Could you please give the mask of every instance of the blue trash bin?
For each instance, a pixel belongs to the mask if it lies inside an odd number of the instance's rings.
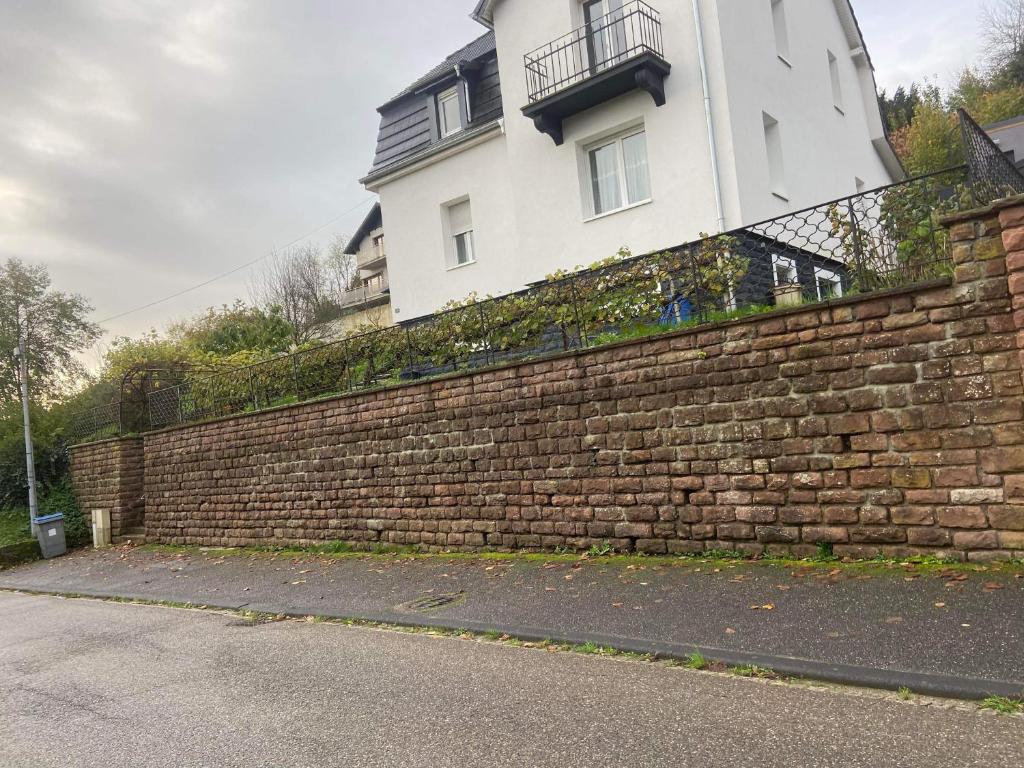
[[[38,540],[42,554],[45,559],[52,559],[66,554],[66,540],[64,528],[64,514],[58,513],[47,516],[34,518],[33,522],[37,526],[38,534]]]

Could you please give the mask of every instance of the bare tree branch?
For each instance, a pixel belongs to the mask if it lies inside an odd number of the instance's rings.
[[[985,60],[991,76],[997,76],[1014,68],[1024,55],[1024,0],[990,0],[981,10],[982,37],[985,43]]]

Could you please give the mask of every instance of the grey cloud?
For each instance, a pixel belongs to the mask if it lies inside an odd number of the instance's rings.
[[[356,181],[368,168],[376,132],[375,106],[476,34],[478,27],[468,19],[471,0],[346,2],[270,0],[79,1],[65,0],[5,0],[0,5],[0,254],[49,263],[56,283],[91,297],[99,319],[182,289],[259,256],[329,220],[368,197]],[[158,308],[108,325],[113,333],[137,333],[206,306],[246,295],[248,275],[243,273]],[[363,211],[358,210],[320,235],[322,239],[354,229]]]

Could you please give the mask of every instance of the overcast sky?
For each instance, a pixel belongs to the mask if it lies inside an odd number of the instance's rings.
[[[320,244],[355,229],[371,202],[356,180],[368,170],[377,130],[376,106],[483,30],[468,18],[471,0],[17,0],[0,0],[0,259],[13,256],[48,265],[57,287],[87,295],[109,335],[139,334],[208,307],[247,297],[251,267],[139,313],[108,319],[189,288],[309,235]],[[944,85],[978,54],[977,19],[982,0],[854,0],[882,88],[930,77]]]

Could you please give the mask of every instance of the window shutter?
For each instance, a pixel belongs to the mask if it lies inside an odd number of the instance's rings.
[[[449,207],[449,218],[451,234],[456,235],[473,230],[470,201],[465,201]]]

